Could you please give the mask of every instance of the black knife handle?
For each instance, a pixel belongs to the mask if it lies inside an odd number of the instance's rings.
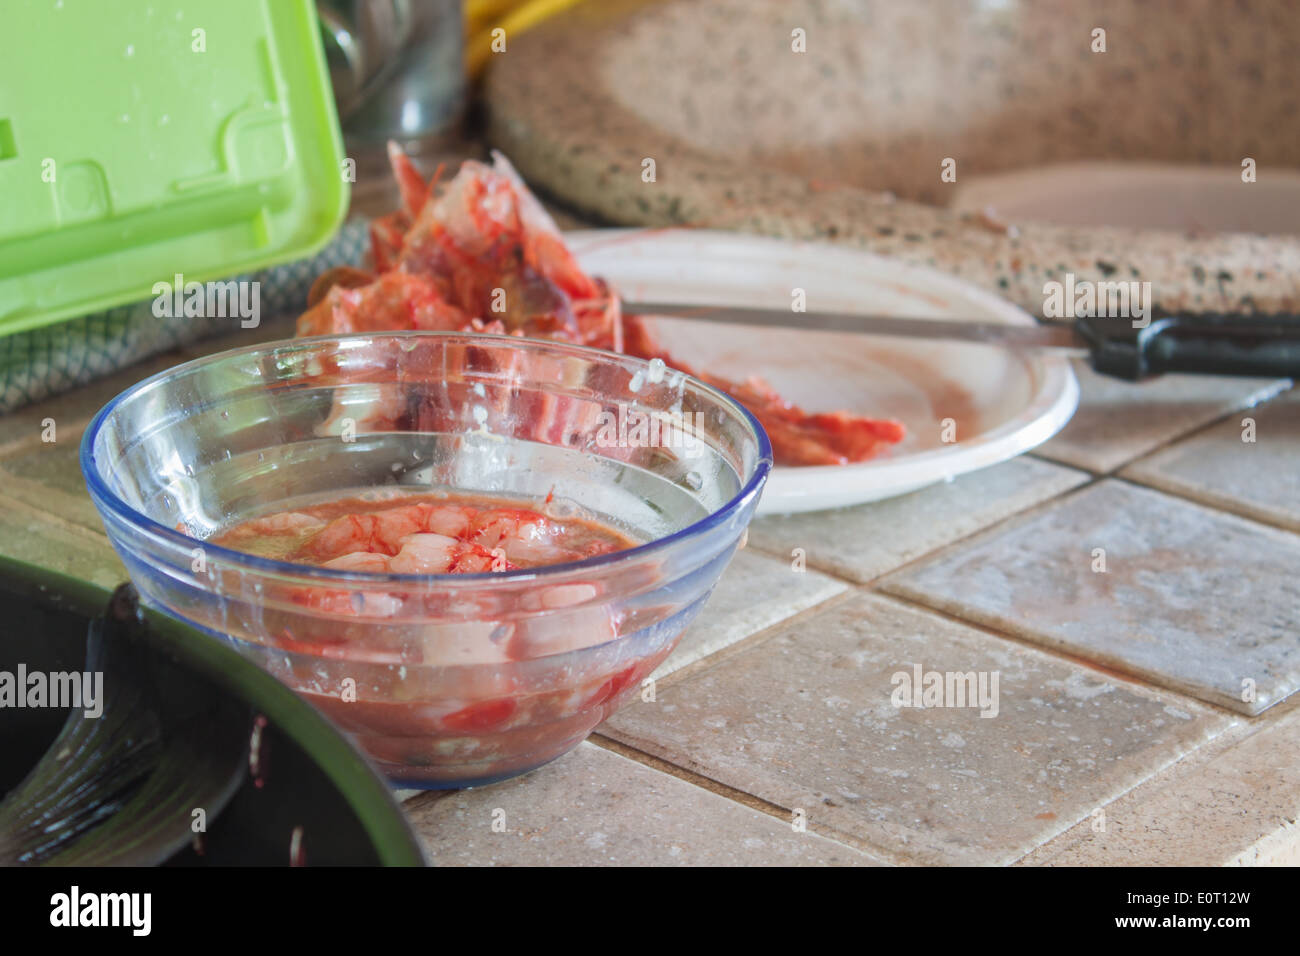
[[[1084,317],[1076,320],[1076,327],[1091,347],[1091,365],[1100,373],[1134,381],[1169,372],[1175,372],[1287,378],[1300,378],[1300,315],[1285,315],[1201,313],[1163,314],[1155,311],[1146,327],[1135,327],[1131,318]]]

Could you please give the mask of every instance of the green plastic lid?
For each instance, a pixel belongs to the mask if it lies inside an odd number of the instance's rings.
[[[0,57],[0,336],[152,296],[155,283],[217,279],[309,254],[327,242],[344,216],[348,200],[341,139],[313,2],[309,0],[21,0],[4,4],[4,40]]]

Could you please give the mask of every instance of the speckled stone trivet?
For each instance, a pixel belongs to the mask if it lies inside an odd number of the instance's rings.
[[[938,208],[954,186],[939,181],[942,159],[955,157],[960,177],[1072,159],[1119,158],[1237,165],[1251,156],[1263,178],[1270,168],[1300,166],[1300,16],[1296,5],[1267,0],[1071,3],[1000,4],[930,0],[903,3],[764,0],[671,1],[646,4],[600,1],[584,5],[515,39],[493,60],[487,86],[490,135],[531,181],[591,213],[617,223],[740,229],[783,236],[833,239],[946,270],[996,291],[1037,314],[1043,308],[1043,283],[1070,271],[1078,280],[1149,280],[1158,308],[1300,313],[1300,237],[1003,224]],[[1107,52],[1091,51],[1092,30],[1106,29]],[[807,53],[792,52],[794,29],[804,30]],[[644,159],[655,160],[655,182],[642,181]]]

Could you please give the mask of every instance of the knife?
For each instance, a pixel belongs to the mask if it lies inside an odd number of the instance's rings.
[[[623,300],[625,314],[682,318],[736,325],[958,341],[1018,350],[1046,350],[1069,356],[1085,358],[1098,373],[1133,381],[1171,372],[1293,378],[1300,377],[1300,315],[1230,315],[1219,313],[1162,313],[1154,310],[1145,324],[1126,317],[1089,317],[1024,325],[936,318],[910,318],[853,313],[760,308],[736,306]]]

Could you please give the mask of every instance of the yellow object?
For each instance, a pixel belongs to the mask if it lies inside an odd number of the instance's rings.
[[[466,37],[465,60],[467,70],[472,77],[479,75],[494,52],[493,40],[504,40],[507,51],[509,41],[515,36],[543,21],[577,4],[583,0],[465,0],[464,11]],[[498,29],[504,32],[494,34]]]

